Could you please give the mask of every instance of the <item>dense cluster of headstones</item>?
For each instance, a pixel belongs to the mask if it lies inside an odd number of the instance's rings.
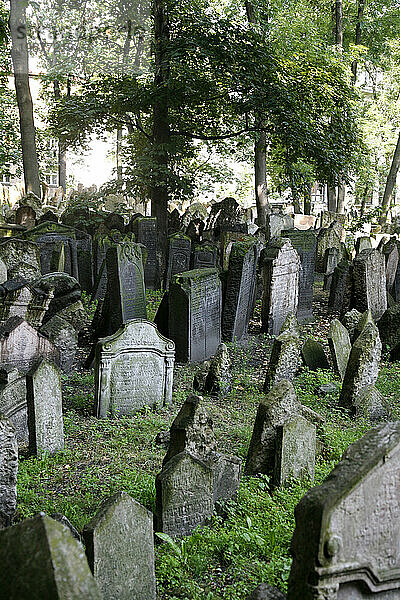
[[[232,388],[231,367],[227,343],[245,338],[257,298],[262,298],[261,330],[275,337],[244,469],[247,475],[267,474],[273,488],[286,485],[292,478],[314,478],[317,433],[324,420],[298,401],[292,382],[302,363],[312,369],[333,367],[343,381],[339,406],[377,422],[390,416],[389,405],[375,387],[383,343],[390,346],[392,359],[400,357],[400,284],[399,241],[383,238],[378,246],[368,237],[358,239],[352,252],[346,248],[342,219],[331,213],[323,215],[320,230],[295,230],[293,219],[278,211],[268,215],[265,231],[247,224],[236,202],[230,197],[212,207],[210,214],[195,204],[182,217],[175,209],[169,216],[166,264],[160,260],[156,218],[133,215],[127,225],[121,215],[109,212],[96,221],[85,209],[66,211],[60,221],[52,211],[39,215],[25,198],[16,214],[18,236],[0,239],[0,527],[0,544],[4,576],[0,580],[7,598],[88,598],[153,600],[157,597],[154,570],[153,516],[123,491],[106,500],[83,530],[84,550],[79,535],[65,517],[40,515],[12,526],[17,499],[18,446],[26,445],[30,454],[54,453],[64,448],[60,370],[68,373],[75,365],[78,342],[89,326],[81,295],[82,290],[99,302],[89,332],[94,346],[87,362],[95,364],[96,414],[99,418],[130,415],[143,408],[171,404],[174,361],[203,363],[195,388],[200,392],[224,397]],[[351,447],[326,482],[308,493],[297,508],[288,599],[395,598],[400,588],[397,526],[400,429],[396,422],[377,427]],[[241,480],[241,459],[219,453],[212,422],[200,395],[187,398],[167,435],[167,452],[156,482],[156,530],[176,538],[190,534],[209,519],[220,502],[234,498]],[[331,310],[335,313],[329,332],[329,358],[323,345],[310,339],[301,344],[298,322],[312,318],[314,272],[323,274]],[[162,281],[166,290],[154,323],[147,321],[145,290],[159,289]],[[250,598],[284,598],[280,592],[263,583]]]

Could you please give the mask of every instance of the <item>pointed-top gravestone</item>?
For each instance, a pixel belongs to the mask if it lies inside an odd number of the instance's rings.
[[[0,583],[1,595],[8,600],[102,600],[101,594],[89,568],[82,545],[73,537],[68,527],[41,513],[35,517],[8,528],[0,532],[0,558],[2,566],[0,573]]]
[[[301,267],[299,274],[299,293],[297,313],[299,320],[304,321],[312,318],[313,286],[315,273],[316,251],[317,241],[316,234],[312,231],[301,231],[292,229],[282,231],[282,237],[288,238],[291,242],[293,246],[299,254]]]
[[[351,343],[349,334],[346,328],[339,320],[333,319],[330,326],[328,341],[330,348],[333,364],[336,371],[339,375],[343,380],[347,366],[347,365],[351,350]]]
[[[353,289],[351,302],[353,307],[362,313],[369,309],[372,313],[372,317],[377,320],[381,317],[387,308],[386,274],[385,259],[383,255],[377,250],[364,250],[353,260]]]
[[[84,538],[89,565],[105,600],[156,600],[156,586],[154,564],[153,517],[147,509],[133,499],[126,492],[118,492],[103,502],[97,513],[84,529]]]
[[[39,364],[28,373],[26,378],[29,440],[29,449],[32,454],[39,454],[43,452],[53,453],[64,449],[64,443],[61,382],[59,369],[53,364],[43,359]]]
[[[400,464],[400,422],[386,424],[371,430],[361,439],[348,448],[341,461],[322,484],[310,490],[303,498],[295,509],[296,527],[291,545],[293,560],[289,581],[288,600],[374,600],[396,600],[400,594],[400,555],[398,550],[400,535],[400,504],[398,491]]]

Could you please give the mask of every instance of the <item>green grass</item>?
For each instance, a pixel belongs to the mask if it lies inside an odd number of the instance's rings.
[[[165,450],[156,445],[154,440],[159,431],[167,430],[191,390],[195,367],[191,365],[177,365],[175,369],[173,403],[157,411],[146,410],[128,418],[98,420],[92,416],[94,401],[94,381],[92,372],[75,373],[63,381],[65,439],[65,451],[54,456],[21,459],[19,468],[17,521],[32,516],[39,511],[64,513],[78,530],[94,515],[102,499],[117,491],[124,490],[152,511],[155,505],[155,475],[160,471]],[[156,550],[156,568],[159,600],[244,600],[260,581],[267,581],[285,591],[291,563],[289,547],[294,528],[294,507],[312,485],[310,481],[295,481],[287,488],[270,493],[267,477],[243,477],[236,501],[224,506],[224,516],[215,516],[208,525],[180,542],[159,544]],[[268,361],[271,339],[260,335],[246,348],[233,344],[229,345],[233,363],[234,384],[231,393],[224,399],[203,398],[212,418],[220,452],[238,455],[245,459]],[[370,426],[368,421],[351,419],[337,408],[340,389],[323,398],[317,391],[320,385],[339,380],[330,370],[312,372],[304,368],[294,383],[300,401],[322,415],[326,421],[318,429],[319,451],[317,456],[315,483],[321,483],[336,464],[347,447],[365,433]],[[390,401],[395,419],[400,416],[400,363],[383,363],[377,386]],[[154,314],[161,295],[153,293],[149,295],[149,317]]]

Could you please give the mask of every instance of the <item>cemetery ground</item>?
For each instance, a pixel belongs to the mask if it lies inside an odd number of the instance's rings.
[[[64,421],[66,450],[55,455],[29,458],[21,457],[18,476],[18,509],[15,522],[31,517],[39,511],[64,514],[79,531],[89,521],[104,498],[122,489],[152,511],[155,507],[155,475],[160,471],[166,448],[156,440],[158,433],[167,431],[184,401],[192,391],[193,378],[198,365],[175,365],[173,405],[156,410],[144,410],[129,418],[99,419],[93,417],[94,393],[93,371],[78,369],[63,380]],[[236,500],[225,504],[206,526],[178,542],[166,537],[156,550],[156,569],[159,599],[228,600],[244,600],[261,581],[266,581],[285,591],[291,563],[289,548],[294,528],[294,507],[313,484],[309,481],[292,481],[287,487],[271,492],[267,476],[243,477]],[[247,344],[229,344],[234,376],[232,391],[225,397],[220,399],[204,396],[205,406],[213,418],[215,434],[222,452],[239,456],[245,460],[268,363],[272,337],[258,333],[257,312]],[[372,426],[367,420],[350,418],[339,406],[340,380],[331,370],[310,371],[303,368],[294,381],[299,400],[323,416],[325,422],[318,429],[318,450],[316,462],[315,484],[321,483],[339,460],[345,449]],[[388,363],[384,360],[376,387],[390,400],[394,419],[400,419],[400,363]],[[321,284],[317,282],[314,306],[315,322],[302,327],[302,340],[310,338],[326,343],[329,320]],[[147,292],[149,318],[153,318],[162,294],[157,292]],[[325,384],[330,384],[328,393],[319,389]],[[94,308],[86,303],[89,312]]]

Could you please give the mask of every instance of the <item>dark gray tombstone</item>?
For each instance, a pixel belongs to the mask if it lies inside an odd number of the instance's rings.
[[[352,288],[352,264],[346,260],[342,260],[335,269],[332,275],[328,305],[329,309],[334,312],[338,312],[344,314],[350,307]]]
[[[316,234],[311,231],[300,231],[292,229],[293,230],[282,230],[282,237],[289,239],[299,255],[300,259],[299,286],[299,291],[297,313],[297,318],[301,321],[312,319],[313,286],[314,282],[316,254],[316,247],[317,243]]]
[[[233,342],[235,339],[240,340],[247,332],[249,322],[253,310],[256,279],[256,274],[258,254],[257,242],[255,241],[237,242],[233,244],[229,259],[229,265],[222,317],[222,336],[224,341]]]
[[[192,534],[195,528],[206,523],[213,513],[213,470],[203,462],[191,456],[188,452],[184,451],[171,458],[156,477],[156,503],[157,531],[161,531],[173,537],[182,537]]]
[[[189,361],[193,362],[206,360],[214,355],[221,341],[221,310],[222,306],[221,289],[221,283],[216,269],[198,269],[174,276],[171,281],[169,295],[169,336],[175,343],[177,360],[183,362]]]
[[[333,600],[396,600],[400,593],[400,557],[397,550],[400,533],[400,510],[398,490],[400,463],[400,422],[386,424],[371,430],[362,438],[348,448],[341,461],[322,484],[310,490],[295,508],[296,526],[291,546],[293,559],[288,588],[287,600],[314,600],[318,598]]]
[[[2,568],[0,574],[1,595],[9,600],[101,600],[102,596],[90,571],[82,546],[72,535],[68,527],[41,513],[32,519],[26,520],[0,532],[0,553]]]
[[[126,492],[118,492],[103,502],[93,519],[86,525],[83,532],[89,565],[102,594],[103,600],[156,600],[156,585],[154,564],[153,516],[146,508],[134,500]]]
[[[368,236],[361,236],[356,239],[355,244],[355,249],[357,254],[358,254],[363,250],[368,249],[372,249],[372,242],[370,237]]]
[[[157,254],[157,219],[153,217],[137,217],[132,226],[132,230],[136,238],[136,242],[144,245],[147,250],[147,258],[144,271],[145,277],[145,284],[148,289],[159,289],[160,285],[160,275]]]
[[[175,275],[190,270],[191,242],[189,237],[181,233],[177,233],[169,237],[168,242],[168,261],[166,275],[165,288],[168,289],[171,277]]]
[[[191,269],[211,268],[215,268],[217,264],[218,246],[205,242],[201,244],[195,244],[192,254],[191,265]]]
[[[302,348],[302,354],[303,360],[305,364],[310,370],[325,369],[329,369],[329,364],[322,344],[312,339],[307,339]]]
[[[399,252],[396,238],[390,240],[384,245],[382,249],[382,253],[385,257],[386,273],[386,280],[387,292],[391,293],[393,287],[395,282],[395,279],[399,262]]]
[[[289,240],[284,238],[273,238],[262,252],[261,257],[263,268],[264,287],[262,305],[262,330],[273,335],[278,335],[288,314],[297,312],[300,261],[299,256]]]
[[[363,313],[370,308],[374,320],[378,320],[383,314],[387,307],[386,276],[385,257],[377,250],[364,250],[353,260],[353,290],[351,303],[351,307]]]
[[[324,290],[329,291],[331,286],[334,271],[338,264],[339,260],[339,256],[340,254],[338,248],[329,248],[325,251],[324,262]]]
[[[335,227],[336,224],[333,224],[327,228],[322,228],[319,232],[317,238],[316,265],[316,271],[320,273],[324,273],[324,261],[325,253],[328,248],[336,247],[339,252],[339,260],[344,259],[343,253],[343,249],[341,243],[341,239],[339,233],[339,228]]]

